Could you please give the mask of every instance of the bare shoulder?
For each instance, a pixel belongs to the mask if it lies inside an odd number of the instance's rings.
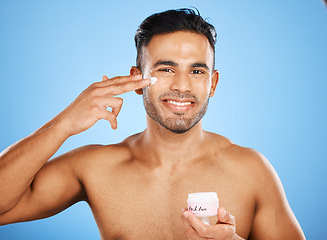
[[[55,158],[47,164],[56,165],[56,167],[61,167],[69,169],[73,172],[73,174],[81,180],[86,175],[92,172],[96,172],[100,169],[107,169],[113,168],[117,165],[123,162],[128,161],[131,157],[131,153],[130,148],[128,143],[128,139],[127,139],[120,143],[108,145],[88,145],[77,148]],[[129,137],[133,139],[133,136]]]
[[[268,182],[275,184],[280,181],[274,169],[270,163],[263,154],[251,148],[245,147],[240,146],[234,143],[229,139],[223,136],[216,134],[210,133],[210,141],[215,144],[213,146],[218,152],[219,156],[218,160],[222,162],[222,167],[233,172],[239,176],[243,176],[248,179],[252,179],[253,184],[255,184],[257,189],[261,184],[264,188]]]
[[[243,187],[247,187],[247,194],[253,193],[255,203],[255,213],[252,225],[251,233],[249,239],[267,239],[269,235],[269,239],[305,239],[302,231],[289,205],[281,182],[276,172],[268,160],[259,152],[253,149],[239,146],[226,138],[218,135],[211,135],[215,143],[221,147],[218,147],[220,156],[218,159],[222,162],[221,167],[228,175],[232,175],[234,185],[240,182],[247,182]]]

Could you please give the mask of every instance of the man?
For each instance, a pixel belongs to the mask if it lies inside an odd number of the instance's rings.
[[[140,26],[135,37],[137,52],[137,67],[132,67],[128,76],[109,79],[105,75],[101,82],[96,82],[88,88],[67,108],[37,131],[6,149],[1,155],[0,164],[1,183],[0,188],[0,225],[49,217],[60,212],[79,201],[86,201],[91,208],[103,239],[247,239],[305,239],[302,231],[288,204],[281,184],[275,171],[266,159],[256,151],[238,146],[222,136],[204,131],[202,127],[202,118],[206,111],[209,98],[213,96],[218,82],[219,74],[214,68],[214,59],[215,29],[191,9],[168,11],[150,16]],[[143,96],[144,104],[147,114],[147,130],[132,136],[121,143],[107,146],[94,145],[82,147],[48,161],[68,137],[84,131],[92,126],[100,119],[107,119],[114,130],[118,127],[116,119],[124,100],[115,96],[134,90]],[[185,209],[188,192],[217,192],[220,203],[216,221],[207,226]],[[150,79],[156,78],[157,82],[152,85]]]

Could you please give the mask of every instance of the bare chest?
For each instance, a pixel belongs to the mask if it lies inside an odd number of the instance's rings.
[[[187,201],[188,193],[197,192],[217,192],[219,198],[220,206],[225,207],[236,219],[238,233],[248,237],[250,231],[255,208],[254,200],[241,183],[237,184],[224,176],[219,177],[215,171],[208,170],[207,172],[196,173],[192,172],[155,174],[150,174],[140,171],[128,171],[122,170],[108,174],[104,172],[97,173],[86,185],[86,190],[91,208],[103,239],[184,239],[184,232],[181,219],[182,209],[187,207]]]

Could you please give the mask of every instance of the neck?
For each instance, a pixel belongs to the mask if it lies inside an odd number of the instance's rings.
[[[165,166],[173,166],[181,163],[185,163],[197,157],[201,154],[203,148],[203,144],[205,139],[206,133],[202,128],[202,120],[198,122],[195,126],[186,132],[181,134],[174,133],[160,125],[149,117],[147,115],[147,129],[142,133],[141,142],[141,147],[144,151],[146,153],[144,157],[146,161],[151,162],[156,165]]]

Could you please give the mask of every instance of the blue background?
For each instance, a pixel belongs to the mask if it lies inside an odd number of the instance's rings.
[[[142,20],[153,13],[173,8],[196,6],[202,15],[215,25],[218,33],[218,41],[216,47],[216,67],[220,72],[220,80],[215,97],[211,99],[208,112],[203,121],[204,129],[224,135],[239,145],[253,148],[261,152],[269,159],[281,178],[290,204],[308,239],[324,239],[327,234],[325,219],[327,214],[326,201],[326,167],[325,146],[327,134],[326,122],[327,34],[327,9],[320,0],[238,1],[223,0],[209,1],[124,1],[17,1],[1,0],[0,5],[0,71],[1,83],[0,106],[1,110],[0,127],[0,151],[34,131],[65,108],[88,86],[106,74],[110,77],[129,74],[130,66],[135,65],[134,33]],[[86,203],[79,203],[52,218],[26,223],[21,223],[0,227],[0,239],[100,239],[99,233],[91,212]],[[118,130],[113,131],[104,119],[90,129],[67,140],[56,155],[83,145],[95,143],[106,144],[119,142],[131,134],[144,130],[146,126],[142,98],[134,93],[123,94],[124,105],[118,120]]]

